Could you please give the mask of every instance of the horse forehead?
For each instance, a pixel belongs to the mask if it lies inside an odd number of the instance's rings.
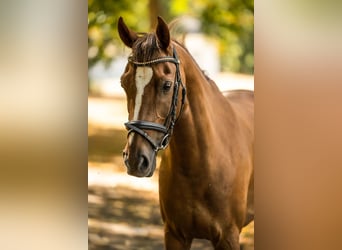
[[[151,80],[153,76],[153,71],[151,67],[150,67],[144,66],[146,67],[137,67],[135,75],[136,86],[138,91],[137,92],[141,91]]]
[[[145,87],[151,80],[153,76],[153,71],[151,67],[145,67],[137,67],[135,75],[136,90],[135,104],[133,118],[135,120],[137,120],[139,115],[142,104],[142,99],[144,92]]]

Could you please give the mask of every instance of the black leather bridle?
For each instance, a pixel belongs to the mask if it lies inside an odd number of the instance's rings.
[[[182,82],[179,67],[180,62],[177,54],[175,49],[173,49],[173,56],[167,56],[154,59],[146,62],[142,62],[134,61],[131,55],[128,59],[129,62],[137,66],[147,66],[164,62],[170,62],[175,64],[176,68],[173,95],[169,112],[165,120],[164,125],[152,122],[146,121],[137,120],[131,121],[125,123],[126,128],[128,131],[128,136],[133,132],[137,133],[149,142],[155,152],[166,148],[170,140],[173,130],[175,124],[182,112],[184,105],[185,101],[186,89]],[[163,133],[164,135],[160,142],[157,142],[152,139],[145,130],[154,130],[158,132]],[[176,113],[177,109],[179,87],[180,85],[182,88],[182,97],[180,111],[178,117]]]

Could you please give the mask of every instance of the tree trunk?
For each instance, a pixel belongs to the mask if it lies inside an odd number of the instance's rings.
[[[164,1],[160,0],[149,0],[150,20],[150,26],[153,31],[156,27],[157,23],[157,16],[162,16],[165,20],[166,16],[166,4]]]

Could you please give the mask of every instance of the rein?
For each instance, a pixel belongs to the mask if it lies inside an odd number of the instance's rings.
[[[173,57],[167,56],[154,59],[146,62],[142,62],[134,61],[131,55],[128,59],[129,62],[137,66],[146,66],[165,62],[169,62],[174,63],[176,67],[176,71],[174,85],[174,89],[170,109],[168,114],[163,125],[156,123],[147,121],[143,121],[139,120],[131,121],[125,123],[126,128],[128,131],[128,136],[133,132],[134,132],[140,135],[150,143],[154,151],[157,152],[164,149],[168,146],[173,130],[175,124],[181,115],[182,113],[185,101],[186,89],[182,82],[180,74],[179,66],[180,62],[177,54],[175,49],[173,49]],[[154,141],[144,130],[154,130],[158,132],[165,134],[159,143]],[[182,97],[180,111],[178,117],[176,113],[178,101],[179,84],[182,88]]]

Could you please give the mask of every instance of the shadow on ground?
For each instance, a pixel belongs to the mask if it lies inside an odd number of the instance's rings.
[[[100,250],[104,249],[113,250],[163,250],[163,227],[159,207],[157,194],[152,192],[138,190],[120,186],[114,187],[90,186],[88,189],[88,218],[89,250]],[[195,240],[192,245],[192,250],[212,250],[213,248],[209,242],[205,240]],[[248,250],[254,249],[253,247],[254,243],[246,243],[243,249]],[[254,234],[250,234],[248,237],[252,239]]]
[[[89,249],[94,250],[110,249],[121,250],[160,250],[164,249],[163,244],[163,227],[159,209],[158,198],[156,194],[151,192],[134,190],[127,187],[118,187],[112,188],[97,186],[90,186],[88,189],[88,211],[89,225],[88,229],[89,237]],[[208,241],[202,240],[196,240],[193,244],[192,249],[201,250],[209,250],[213,249]]]

